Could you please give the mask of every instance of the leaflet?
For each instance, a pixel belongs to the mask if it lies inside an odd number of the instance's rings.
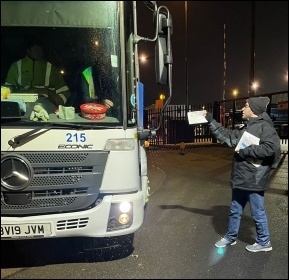
[[[246,131],[245,131],[242,136],[235,149],[237,152],[241,149],[243,149],[251,145],[259,145],[260,138],[257,137]],[[262,160],[253,160],[249,159],[251,160],[247,160],[255,166],[258,167],[261,165]]]
[[[260,138],[257,137],[246,131],[245,131],[242,136],[235,149],[235,151],[240,151],[238,150],[243,149],[253,144],[255,145],[259,145]]]
[[[202,110],[200,111],[192,111],[187,113],[189,124],[194,124],[207,123],[207,121],[204,115],[205,112],[206,114],[206,110]]]

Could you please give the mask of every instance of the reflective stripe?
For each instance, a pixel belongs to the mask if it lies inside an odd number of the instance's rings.
[[[93,79],[92,74],[92,67],[89,67],[82,72],[82,73],[86,80],[88,84],[89,88],[89,95],[91,98],[95,98],[95,91]]]
[[[56,90],[56,94],[58,94],[65,91],[68,91],[70,89],[66,86],[64,86]]]
[[[51,63],[47,62],[46,70],[45,83],[45,87],[48,87],[50,79],[51,69]]]
[[[63,94],[62,94],[57,95],[60,96],[64,102],[65,105],[67,101],[66,95],[65,97]]]
[[[21,71],[21,60],[19,60],[18,62],[17,60],[18,72],[18,84],[21,85],[22,85],[21,80],[22,80]]]
[[[43,87],[39,86],[34,86],[40,88],[48,87],[50,79],[51,71],[51,63],[47,62],[45,78],[45,83]],[[22,60],[18,60],[20,61],[17,61],[18,73],[18,84],[21,85],[22,85],[22,73],[21,68],[22,64]]]
[[[34,87],[36,88],[43,89],[46,87],[44,86],[39,86],[35,85]],[[54,91],[55,89],[55,87],[48,87],[48,89]]]

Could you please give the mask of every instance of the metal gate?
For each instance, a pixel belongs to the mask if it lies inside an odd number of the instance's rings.
[[[189,125],[187,115],[188,112],[193,111],[206,110],[212,113],[214,118],[226,128],[233,129],[242,123],[242,109],[248,97],[245,97],[228,100],[216,101],[215,102],[196,105],[168,105],[164,111],[161,128],[156,132],[156,138],[150,140],[150,145],[160,146],[159,145],[187,143],[196,143],[209,142],[216,143],[216,141],[211,134],[207,124]],[[260,95],[261,96],[268,96],[271,101],[267,109],[267,113],[271,116],[275,127],[281,139],[283,144],[287,144],[288,138],[288,91],[281,91],[283,92],[278,92]],[[161,110],[151,109],[145,111],[144,124],[145,128],[157,127],[159,123]]]

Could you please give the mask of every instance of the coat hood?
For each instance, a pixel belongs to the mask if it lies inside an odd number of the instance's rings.
[[[262,120],[263,120],[269,123],[270,126],[274,127],[274,124],[272,120],[269,115],[265,112],[264,112],[257,117],[253,117],[249,119],[248,123],[258,122]]]

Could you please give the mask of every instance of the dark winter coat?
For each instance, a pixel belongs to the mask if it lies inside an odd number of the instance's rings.
[[[111,100],[114,104],[114,106],[108,110],[106,114],[109,116],[118,117],[119,106],[120,102],[119,101],[120,97],[117,88],[116,84],[111,77],[102,70],[99,64],[96,64],[91,67],[91,73],[92,77],[88,77],[93,79],[94,88],[95,92],[95,97],[91,96],[90,90],[89,88],[89,84],[82,71],[80,78],[80,90],[82,98],[82,103],[100,103],[102,104],[105,99]]]
[[[252,145],[240,150],[239,152],[234,153],[231,176],[231,187],[233,188],[251,191],[264,191],[268,189],[270,171],[275,168],[279,161],[281,154],[280,139],[275,129],[272,121],[268,114],[264,112],[256,118],[250,118],[248,122],[242,127],[238,129],[229,130],[221,126],[222,125],[213,119],[209,125],[212,133],[222,144],[226,144],[230,147],[235,148],[244,132],[246,131],[259,138],[260,138],[259,145]],[[256,161],[261,165],[257,167],[251,163]]]

